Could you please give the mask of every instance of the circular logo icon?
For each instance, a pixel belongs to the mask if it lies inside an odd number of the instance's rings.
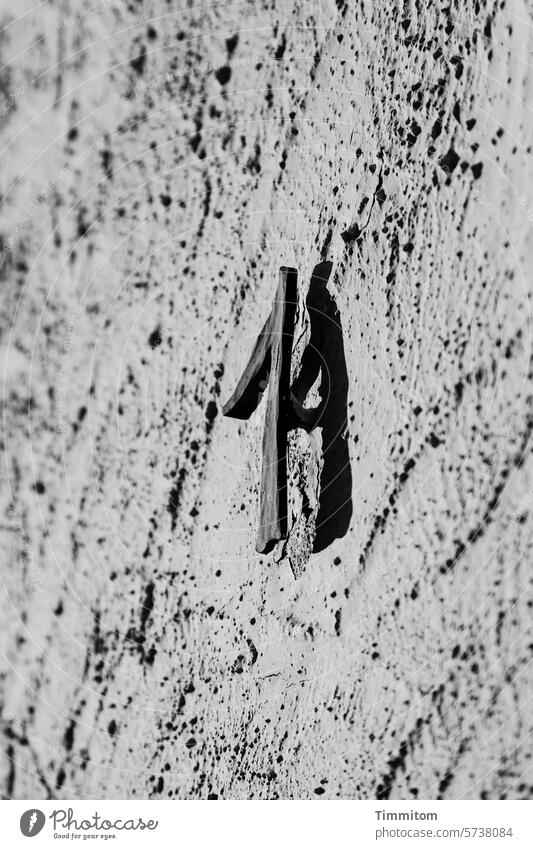
[[[40,809],[29,809],[23,813],[20,819],[20,830],[25,837],[33,837],[40,833],[45,823],[45,815]]]

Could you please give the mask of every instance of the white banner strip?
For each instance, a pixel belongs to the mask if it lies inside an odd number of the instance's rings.
[[[33,801],[0,801],[1,842],[4,847],[32,846],[36,848],[62,845],[67,841],[85,845],[128,847],[146,846],[220,849],[226,845],[236,849],[327,849],[331,847],[361,849],[372,846],[393,847],[489,847],[504,849],[529,849],[533,846],[533,803],[528,801],[457,801],[435,802],[315,801],[279,801],[275,804],[263,801],[114,801]]]

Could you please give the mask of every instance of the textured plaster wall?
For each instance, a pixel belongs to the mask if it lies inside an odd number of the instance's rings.
[[[3,386],[2,547],[2,792],[6,797],[295,798],[523,798],[531,797],[531,636],[533,511],[531,297],[533,194],[531,187],[531,18],[524,2],[226,2],[52,2],[37,8],[22,0],[2,4],[0,104],[2,277],[1,362]],[[349,380],[347,441],[353,482],[351,524],[347,535],[313,556],[305,532],[266,557],[254,553],[264,401],[248,423],[220,416],[271,305],[280,264],[299,268],[302,303],[312,266],[323,257],[335,262],[330,287],[340,312]],[[294,510],[320,477],[320,430],[291,440],[291,497]],[[363,234],[346,245],[340,233],[355,224]]]

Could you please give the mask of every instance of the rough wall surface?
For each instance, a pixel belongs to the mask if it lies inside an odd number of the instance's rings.
[[[531,797],[531,551],[533,539],[533,395],[530,312],[533,200],[531,190],[531,15],[523,2],[300,2],[52,2],[35,10],[21,0],[2,5],[1,230],[3,427],[2,544],[2,792],[5,797],[230,798],[523,798]],[[263,557],[255,553],[264,401],[248,423],[222,418],[221,412],[271,306],[279,265],[298,267],[304,297],[311,269],[322,257],[334,261],[330,289],[341,316],[348,380],[348,445],[352,482],[349,532],[313,556],[298,505],[320,475],[320,431],[295,436],[291,444],[293,527],[288,546]],[[340,232],[356,225],[359,238],[344,243]]]

